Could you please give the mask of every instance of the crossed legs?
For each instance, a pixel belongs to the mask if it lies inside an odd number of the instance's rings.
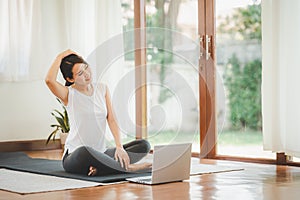
[[[70,154],[66,154],[63,159],[63,166],[66,171],[72,173],[96,175],[98,176],[112,174],[117,174],[127,172],[124,168],[122,168],[119,162],[115,161],[114,156],[115,148],[108,149],[103,153],[97,151],[90,147],[83,146],[78,148]],[[136,140],[126,144],[122,146],[127,152],[129,156],[130,160],[130,165],[137,162],[147,155],[150,150],[150,145],[148,141],[144,140]],[[131,165],[131,170],[129,171],[135,171],[143,168],[143,165]]]

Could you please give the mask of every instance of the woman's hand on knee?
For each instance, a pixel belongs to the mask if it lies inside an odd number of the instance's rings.
[[[126,168],[124,169],[128,170],[128,167],[130,163],[130,159],[127,153],[124,149],[123,147],[117,147],[115,153],[115,160],[119,162],[120,162],[122,168]]]

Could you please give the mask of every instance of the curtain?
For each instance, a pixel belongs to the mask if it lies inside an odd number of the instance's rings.
[[[300,87],[300,69],[299,62],[300,42],[299,38],[300,32],[300,1],[296,0],[283,1],[281,0],[264,0],[262,3],[262,61],[263,65],[262,74],[262,103],[263,125],[263,143],[265,150],[270,150],[274,152],[284,152],[289,155],[300,157],[300,147],[299,143],[300,139]]]
[[[12,0],[2,0],[0,3],[0,57],[0,76],[1,80],[16,80],[23,79],[28,73],[28,67],[30,64],[30,51],[32,40],[33,28],[35,25],[34,14],[38,15],[39,13],[35,6],[33,0],[24,1]]]
[[[99,45],[113,35],[122,33],[121,12],[121,5],[120,1],[93,0],[28,0],[24,1],[16,0],[0,0],[0,81],[24,81],[42,80],[56,55],[60,52],[68,48],[73,49],[84,57],[86,57]]]
[[[44,121],[51,121],[48,118],[49,114],[56,102],[54,97],[43,82],[47,72],[52,62],[59,53],[69,48],[77,52],[85,58],[92,66],[94,74],[94,80],[103,82],[107,84],[110,90],[117,118],[121,122],[120,127],[125,133],[136,129],[134,125],[130,120],[129,115],[134,117],[135,109],[135,100],[128,102],[127,93],[134,91],[134,77],[129,81],[124,84],[120,84],[120,80],[126,75],[126,70],[134,69],[134,63],[124,64],[123,48],[122,21],[121,3],[120,0],[10,0],[0,0],[0,96],[4,98],[3,102],[16,102],[15,106],[2,106],[0,109],[9,111],[0,122],[3,128],[7,130],[8,138],[20,138],[18,130],[26,128],[32,124],[27,122],[43,121],[39,126],[34,128],[33,132],[38,132],[37,135],[41,134],[38,129],[44,130],[45,125],[50,126]],[[18,129],[12,129],[6,121],[15,120],[18,122]],[[92,62],[93,55],[97,55],[97,62]],[[24,116],[29,113],[30,119],[24,121]],[[59,79],[63,83],[62,77],[59,72]],[[26,111],[34,108],[34,112],[28,112]],[[38,105],[42,109],[35,109]],[[48,98],[53,98],[53,103]]]

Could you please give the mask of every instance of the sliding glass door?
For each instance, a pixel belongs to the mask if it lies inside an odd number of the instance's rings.
[[[259,158],[275,158],[275,154],[263,151],[262,140],[262,126],[261,103],[261,72],[262,68],[261,57],[261,6],[259,1],[240,0],[238,1],[228,1],[216,0],[216,60],[218,74],[220,78],[217,82],[217,91],[225,90],[226,98],[218,98],[218,101],[225,102],[222,107],[218,110],[218,124],[222,127],[219,131],[217,143],[218,151],[218,155],[224,155]]]
[[[193,147],[194,151],[199,151],[199,97],[198,93],[199,89],[198,58],[199,53],[198,32],[197,28],[198,24],[198,0],[184,1],[159,1],[151,0],[146,2],[146,18],[147,68],[147,119],[148,139],[152,145],[176,143],[181,142],[193,142]]]
[[[159,0],[140,1],[136,0],[122,0],[122,4],[124,24],[124,47],[135,45],[135,51],[126,51],[125,59],[127,63],[135,65],[135,94],[133,104],[135,101],[136,138],[147,138],[152,145],[185,142],[193,142],[193,152],[200,153],[200,149],[206,154],[214,152],[215,132],[215,122],[214,79],[214,2],[207,0],[192,0],[188,1],[180,0],[173,1]]]

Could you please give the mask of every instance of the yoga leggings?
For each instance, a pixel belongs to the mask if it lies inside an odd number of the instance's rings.
[[[117,149],[113,148],[107,149],[104,153],[96,151],[96,150],[90,147],[82,146],[73,151],[72,153],[68,154],[68,150],[63,158],[63,166],[66,172],[81,174],[87,175],[89,171],[89,167],[92,166],[97,169],[97,176],[113,174],[117,174],[126,172],[126,170],[121,167],[120,163],[114,159],[115,150]],[[125,150],[128,154],[130,159],[130,164],[135,163],[142,159],[143,157],[147,155],[150,150],[150,145],[148,141],[140,139],[142,140],[136,140],[131,142],[124,145],[123,146]]]

